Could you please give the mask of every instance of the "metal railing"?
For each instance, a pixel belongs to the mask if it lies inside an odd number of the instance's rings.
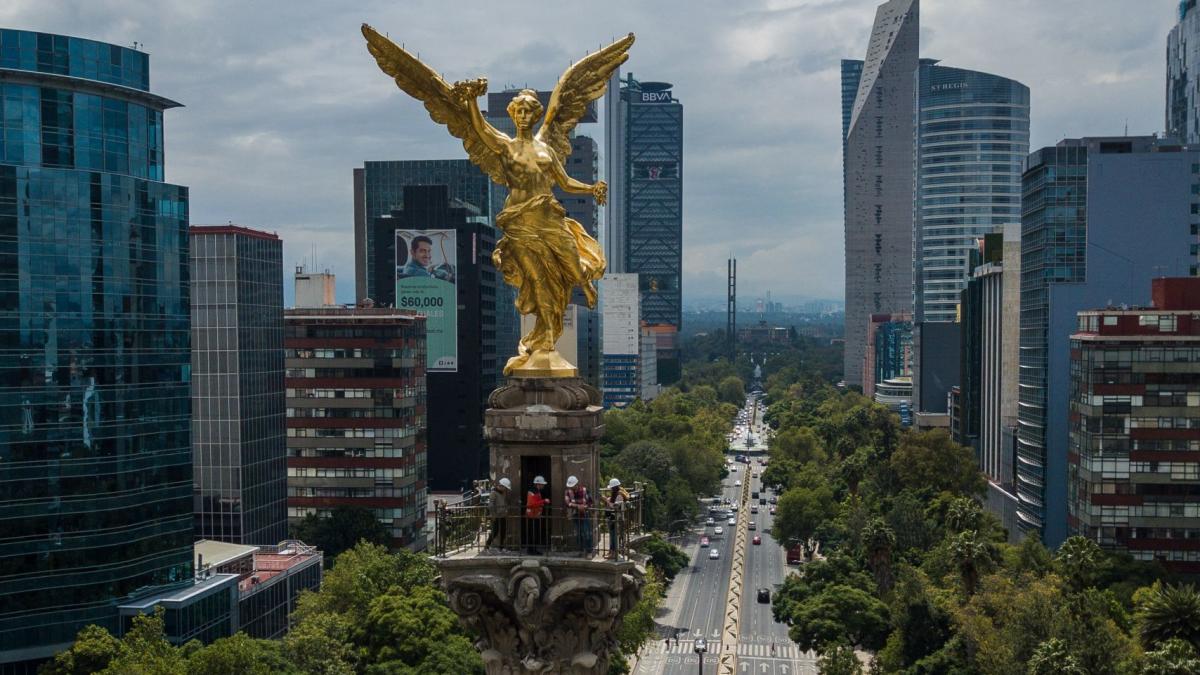
[[[445,557],[474,552],[590,558],[597,555],[623,560],[630,557],[632,546],[645,535],[642,523],[642,492],[639,486],[630,492],[627,499],[610,507],[597,505],[582,511],[552,505],[544,507],[536,517],[527,513],[523,505],[513,505],[503,510],[503,515],[495,515],[486,490],[480,486],[458,501],[451,503],[438,501],[435,506],[435,527],[432,551],[435,556]]]

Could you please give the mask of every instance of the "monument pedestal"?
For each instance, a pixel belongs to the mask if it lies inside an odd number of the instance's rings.
[[[600,393],[578,377],[562,378],[514,378],[491,394],[485,417],[485,437],[490,443],[491,481],[508,478],[512,485],[508,522],[494,548],[479,547],[477,538],[455,551],[443,551],[436,559],[450,603],[463,625],[474,632],[488,675],[562,674],[599,675],[606,673],[619,622],[640,598],[645,572],[640,564],[629,557],[629,541],[640,532],[640,494],[610,511],[602,507],[603,486],[598,466],[598,443],[603,431]],[[546,479],[549,505],[537,521],[536,556],[517,553],[528,548],[529,521],[524,510],[526,495],[537,475]],[[589,524],[586,537],[580,535],[581,517],[565,507],[566,479],[574,475],[593,497],[594,505],[584,518]],[[453,527],[455,518],[477,517],[488,508],[481,505],[448,506],[439,512],[439,526]],[[597,555],[607,549],[612,557],[604,560]]]

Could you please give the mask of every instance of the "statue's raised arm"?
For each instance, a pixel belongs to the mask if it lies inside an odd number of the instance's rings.
[[[450,85],[435,71],[391,40],[364,23],[361,28],[369,50],[383,72],[390,76],[401,90],[422,102],[433,121],[446,126],[452,135],[462,140],[470,161],[481,168],[494,181],[502,185],[507,185],[498,154],[503,143],[509,140],[507,136],[487,123],[480,114],[474,102],[475,98],[486,92],[486,80],[481,78]]]

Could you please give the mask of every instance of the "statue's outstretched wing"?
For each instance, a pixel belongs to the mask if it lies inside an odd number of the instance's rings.
[[[438,73],[389,39],[364,23],[361,28],[369,49],[383,72],[392,77],[399,88],[411,96],[423,102],[430,116],[435,122],[446,125],[452,135],[462,140],[470,160],[482,169],[497,183],[505,184],[499,156],[486,145],[472,125],[468,109],[452,95],[452,88]],[[497,130],[493,130],[497,135],[504,136]]]
[[[561,77],[555,88],[550,100],[544,123],[538,133],[538,139],[550,145],[564,162],[571,152],[569,134],[585,111],[587,104],[605,94],[609,77],[623,63],[628,59],[628,51],[634,41],[635,36],[631,33],[609,46],[589,55],[571,66]]]

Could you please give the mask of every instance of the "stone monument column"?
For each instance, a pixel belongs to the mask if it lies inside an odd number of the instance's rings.
[[[601,675],[607,672],[609,659],[622,618],[640,598],[645,569],[629,556],[628,542],[640,532],[636,492],[626,505],[610,514],[602,508],[597,444],[603,431],[599,392],[577,377],[562,378],[514,378],[491,394],[485,418],[485,436],[490,443],[492,481],[507,477],[513,486],[506,538],[488,550],[475,539],[435,557],[450,604],[464,625],[475,633],[488,675],[560,674]],[[527,553],[522,526],[524,498],[536,475],[543,475],[548,484],[549,507],[544,518],[545,531],[538,554]],[[590,543],[580,547],[577,535],[578,519],[564,509],[566,477],[574,475],[596,501],[589,517],[594,529]],[[490,513],[485,505],[448,507],[438,515],[439,527],[470,514]],[[610,527],[620,532],[616,557],[606,558]]]

